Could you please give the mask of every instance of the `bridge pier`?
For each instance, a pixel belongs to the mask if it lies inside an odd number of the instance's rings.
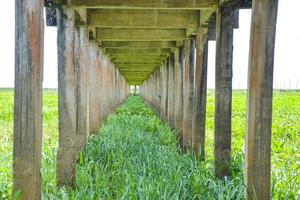
[[[247,114],[246,135],[245,176],[244,180],[248,190],[245,193],[245,198],[250,200],[255,198],[260,199],[271,199],[271,146],[272,124],[272,104],[273,82],[274,54],[277,14],[278,0],[261,0],[263,1],[253,0],[253,7],[251,25],[251,32],[248,80]]]
[[[19,196],[21,200],[25,200],[30,199],[37,200],[41,198],[41,174],[40,170],[41,162],[42,130],[42,89],[43,73],[44,31],[43,8],[43,1],[37,0],[15,0],[15,18],[16,22],[15,27],[15,68],[14,111],[13,152],[13,191],[12,198],[16,198]]]
[[[217,11],[216,22],[216,60],[215,83],[215,118],[214,141],[215,172],[215,173],[218,178],[222,178],[230,175],[230,166],[231,144],[231,123],[232,101],[232,68],[233,46],[233,9],[230,7],[219,7]]]

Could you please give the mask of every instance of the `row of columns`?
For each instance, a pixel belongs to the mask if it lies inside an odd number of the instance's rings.
[[[88,27],[75,27],[75,13],[73,8],[62,7],[57,10],[57,23],[58,71],[58,101],[59,123],[59,145],[57,155],[56,177],[58,186],[74,187],[76,172],[76,157],[80,150],[85,145],[88,134],[95,134],[104,118],[113,111],[116,106],[126,99],[129,94],[129,86],[124,78],[108,58],[99,49],[96,43],[89,41]],[[16,0],[16,36],[15,69],[14,128],[13,161],[13,195],[21,194],[20,199],[41,199],[41,176],[40,172],[41,162],[42,132],[42,100],[44,23],[43,16],[43,1],[37,0]]]
[[[196,35],[186,40],[183,47],[177,48],[162,65],[140,87],[140,92],[144,97],[146,102],[155,109],[157,113],[163,121],[168,123],[176,132],[183,151],[191,150],[203,160],[205,156],[205,128],[206,106],[207,74],[208,34],[207,28],[201,28]],[[244,179],[246,187],[245,198],[250,199],[270,199],[271,137],[273,65],[277,9],[278,0],[253,0],[251,30],[247,105],[246,146]],[[219,179],[230,175],[231,143],[232,84],[233,31],[234,24],[233,19],[234,9],[230,7],[219,7],[217,11],[216,24],[216,50],[215,111],[214,144],[215,174]]]

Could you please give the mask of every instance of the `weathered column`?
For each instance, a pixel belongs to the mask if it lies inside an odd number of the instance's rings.
[[[184,49],[185,47],[185,63],[183,71],[183,89],[184,93],[183,102],[183,147],[185,151],[192,147],[193,137],[193,127],[194,119],[193,121],[194,103],[194,81],[195,59],[195,39],[196,38],[186,39]]]
[[[217,9],[217,13],[216,36],[216,60],[215,83],[215,119],[214,142],[215,170],[215,174],[218,178],[222,178],[230,175],[230,163],[231,141],[231,124],[232,90],[232,70],[233,36],[233,12],[232,8],[222,7]]]
[[[57,33],[58,56],[58,101],[59,123],[59,145],[57,155],[57,167],[56,165],[57,183],[58,186],[64,186],[73,187],[75,183],[76,157],[76,144],[75,140],[77,119],[76,118],[76,113],[77,109],[76,102],[76,84],[75,63],[74,40],[75,18],[73,9],[65,7],[62,7],[57,10],[57,27],[58,35]]]
[[[96,43],[91,42],[90,45],[89,53],[90,57],[89,74],[89,126],[89,130],[90,134],[96,134],[98,130],[101,116],[101,103],[100,99],[101,95],[100,91],[101,91],[100,85],[101,81],[100,76],[101,72],[101,68],[99,60],[99,55],[98,48]]]
[[[197,35],[196,52],[196,58],[195,81],[195,91],[194,95],[195,95],[194,121],[195,124],[194,129],[194,143],[193,141],[195,155],[196,154],[197,156],[200,150],[202,160],[205,158],[205,139],[206,105],[207,81],[207,67],[208,45],[208,35],[207,29],[201,28]]]
[[[85,145],[86,141],[89,131],[89,95],[88,78],[89,56],[89,40],[88,29],[84,27],[77,27],[75,34],[75,58],[76,90],[76,94],[77,108],[76,112],[77,118],[76,139],[75,141],[78,151]]]
[[[177,48],[175,51],[175,71],[174,69],[175,75],[175,110],[174,108],[175,115],[174,119],[175,117],[174,123],[177,134],[177,138],[182,148],[183,142],[183,73],[184,59],[184,55],[183,48]]]
[[[166,122],[166,118],[167,108],[166,109],[167,103],[167,73],[166,64],[165,61],[162,65],[161,69],[161,73],[162,79],[161,77],[162,84],[162,88],[161,105],[161,111],[162,109],[161,115],[161,119],[165,122]]]
[[[108,113],[108,100],[109,102],[108,96],[109,98],[108,91],[108,60],[106,56],[103,56],[102,63],[103,63],[102,67],[101,84],[102,91],[101,96],[103,97],[102,100],[101,107],[102,113],[101,111],[101,116],[103,120],[107,117]]]
[[[252,2],[253,6],[252,16],[250,50],[249,64],[248,87],[247,110],[246,147],[245,166],[245,184],[247,187],[247,192],[245,192],[245,199],[262,199],[266,200],[271,199],[270,185],[271,179],[271,138],[272,116],[272,100],[273,78],[274,52],[278,2],[278,0],[255,0]]]
[[[14,125],[13,148],[13,198],[19,190],[21,193],[20,199],[25,200],[37,200],[41,198],[41,177],[40,173],[41,157],[42,129],[42,91],[43,69],[44,32],[43,9],[44,5],[43,1],[37,0],[15,0],[15,9],[16,13],[15,18],[16,22],[15,27],[15,83],[14,110]]]
[[[159,95],[159,115],[160,119],[162,119],[163,113],[163,102],[162,104],[163,100],[163,66],[162,64],[159,68],[159,92],[160,90]]]
[[[170,127],[173,128],[174,128],[174,93],[174,55],[175,54],[171,53],[169,58],[168,73],[168,122]]]

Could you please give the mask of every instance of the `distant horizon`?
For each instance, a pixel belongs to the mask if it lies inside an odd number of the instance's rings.
[[[300,89],[300,61],[299,57],[300,47],[300,26],[297,26],[297,20],[300,19],[300,13],[298,9],[300,6],[300,0],[287,0],[283,1],[279,1],[278,14],[275,49],[274,72],[274,89]],[[0,23],[1,29],[0,46],[0,88],[13,88],[14,84],[14,34],[14,1],[10,1],[4,6],[0,6]],[[251,9],[244,9],[239,11],[240,28],[234,30],[233,72],[233,89],[247,89],[247,80],[250,33]],[[57,89],[58,80],[57,79],[57,51],[56,40],[57,32],[56,27],[47,27],[45,24],[44,57],[44,75],[43,88]],[[207,85],[209,89],[214,89],[215,81],[215,41],[209,41],[208,68],[208,80]]]

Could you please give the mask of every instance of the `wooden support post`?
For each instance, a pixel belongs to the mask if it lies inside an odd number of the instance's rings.
[[[62,186],[73,187],[75,183],[76,157],[76,152],[75,150],[76,146],[75,142],[76,128],[76,121],[77,123],[76,114],[77,109],[76,102],[76,83],[75,64],[74,39],[75,19],[74,10],[67,7],[62,7],[57,10],[57,27],[58,35],[57,33],[58,51],[58,101],[59,123],[59,145],[57,155],[57,164],[56,168],[57,180],[57,186]]]
[[[159,69],[159,78],[160,76],[159,81],[159,116],[162,120],[163,112],[163,102],[162,104],[163,98],[163,65],[161,65]]]
[[[278,0],[253,0],[253,5],[251,31],[250,53],[249,64],[248,87],[247,110],[246,146],[245,167],[245,184],[247,187],[247,192],[245,192],[245,198],[250,200],[255,199],[262,199],[267,200],[271,199],[270,185],[271,179],[271,138],[272,116],[272,100],[273,78],[274,52],[278,2]]]
[[[108,94],[108,61],[107,57],[103,56],[102,59],[102,65],[101,82],[101,87],[102,91],[101,96],[104,97],[102,102],[101,105],[101,117],[103,120],[107,117],[108,113]]]
[[[84,147],[89,131],[89,95],[88,78],[89,56],[89,40],[88,29],[84,27],[77,27],[75,34],[75,63],[76,85],[76,94],[77,108],[76,112],[77,118],[76,139],[75,141],[78,151]]]
[[[101,117],[101,103],[100,99],[101,95],[100,90],[101,92],[100,81],[101,81],[100,77],[101,71],[101,67],[99,61],[99,57],[98,48],[96,44],[97,43],[90,43],[90,47],[89,52],[90,56],[89,75],[89,122],[90,120],[89,130],[90,134],[96,134],[98,130]]]
[[[13,200],[18,192],[21,192],[20,200],[37,200],[41,198],[41,177],[40,173],[41,157],[42,129],[42,91],[43,69],[44,32],[43,9],[43,1],[37,0],[15,0],[16,17],[15,32],[15,85],[14,108],[14,125],[13,148]]]
[[[170,127],[173,128],[174,128],[174,55],[172,52],[169,57],[168,68],[168,103],[168,122]]]
[[[167,88],[168,84],[168,77],[167,66],[167,62],[163,63],[161,70],[162,76],[162,86],[161,109],[162,111],[161,115],[161,119],[165,122],[166,122],[167,116],[167,109],[168,95],[167,97],[168,92]]]
[[[183,75],[184,59],[184,55],[183,48],[178,49],[178,47],[175,51],[175,104],[175,115],[175,119],[174,123],[177,134],[177,138],[179,141],[181,148],[183,148]]]
[[[231,127],[232,93],[232,70],[233,36],[233,25],[232,20],[233,16],[233,12],[232,8],[222,7],[217,9],[216,40],[216,54],[215,97],[215,119],[214,142],[215,170],[216,177],[221,178],[225,177],[230,175],[230,163],[231,141]]]
[[[185,65],[183,71],[183,81],[184,79],[183,88],[184,93],[183,104],[183,147],[185,151],[192,147],[193,137],[193,130],[194,122],[193,118],[194,106],[194,81],[195,59],[195,39],[196,38],[186,39],[184,49],[185,47]]]
[[[200,155],[203,160],[205,157],[205,133],[206,111],[206,104],[207,82],[207,67],[208,45],[208,30],[203,28],[198,32],[197,38],[196,51],[196,58],[195,81],[195,90],[194,97],[195,101],[194,114],[194,124],[195,122],[194,131],[194,151],[197,156],[200,150]]]

